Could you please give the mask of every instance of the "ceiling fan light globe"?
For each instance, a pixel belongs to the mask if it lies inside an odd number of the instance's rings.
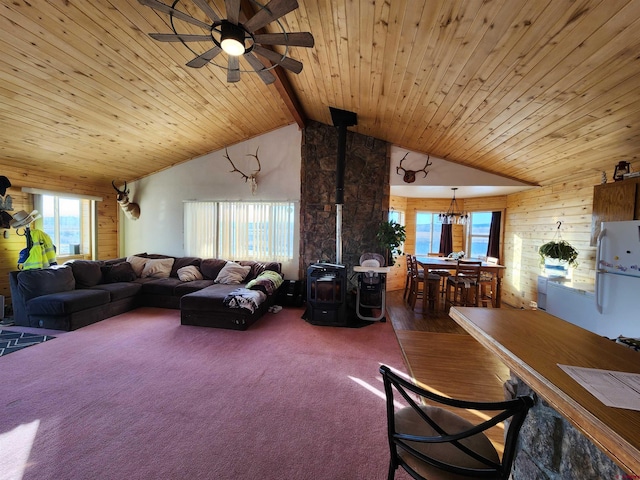
[[[235,39],[228,38],[221,41],[221,48],[228,54],[234,56],[242,56],[245,52],[245,47],[242,43]]]
[[[234,56],[239,56],[245,54],[245,49],[244,42],[245,38],[244,31],[238,26],[225,21],[222,23],[221,30],[221,36],[220,47],[228,54]]]

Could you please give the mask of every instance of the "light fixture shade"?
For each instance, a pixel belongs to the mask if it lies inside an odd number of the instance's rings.
[[[245,52],[245,48],[244,43],[245,37],[243,29],[229,22],[224,21],[221,26],[221,36],[220,47],[228,54],[234,56],[242,56]]]

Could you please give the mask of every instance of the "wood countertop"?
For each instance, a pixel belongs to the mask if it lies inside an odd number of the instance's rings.
[[[538,310],[491,309],[468,307],[452,307],[449,315],[477,340],[502,360],[507,367],[616,462],[631,475],[640,476],[640,411],[607,407],[559,368],[558,364],[635,373],[640,374],[640,353]]]

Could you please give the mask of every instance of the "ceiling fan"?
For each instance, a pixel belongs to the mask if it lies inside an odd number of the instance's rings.
[[[301,73],[303,66],[301,62],[287,56],[289,46],[314,47],[314,38],[310,32],[287,33],[279,18],[298,8],[298,0],[271,0],[265,6],[251,0],[260,9],[246,21],[241,22],[241,0],[225,0],[226,18],[222,18],[206,0],[174,0],[170,6],[157,0],[137,0],[141,4],[168,15],[173,33],[149,33],[152,38],[161,42],[181,42],[196,56],[185,65],[194,68],[200,68],[210,63],[227,70],[227,82],[239,82],[241,72],[256,72],[266,84],[274,83],[275,77],[271,71],[278,65],[296,74]],[[191,42],[212,42],[213,46],[201,54],[189,46]],[[275,20],[282,32],[276,33],[259,33],[259,30]],[[193,4],[207,17],[208,21],[200,20],[189,13]],[[227,65],[222,65],[213,61],[222,52],[227,53]],[[242,55],[253,70],[241,70],[239,60]],[[286,47],[283,54],[265,46],[277,45]],[[192,25],[206,31],[204,34],[191,33],[194,29],[186,24]],[[271,66],[267,67],[257,58],[256,54],[271,62]]]

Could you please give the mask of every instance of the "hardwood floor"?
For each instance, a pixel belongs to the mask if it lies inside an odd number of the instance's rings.
[[[509,369],[499,360],[462,329],[442,308],[437,312],[422,312],[418,305],[414,311],[403,299],[403,290],[387,292],[386,302],[387,318],[391,321],[407,365],[408,370],[415,382],[426,388],[444,396],[472,400],[500,401],[504,399],[504,382],[510,378]],[[502,425],[490,430],[490,438],[498,450],[502,451],[504,431]],[[477,422],[481,413],[468,410],[464,416],[472,422]]]

